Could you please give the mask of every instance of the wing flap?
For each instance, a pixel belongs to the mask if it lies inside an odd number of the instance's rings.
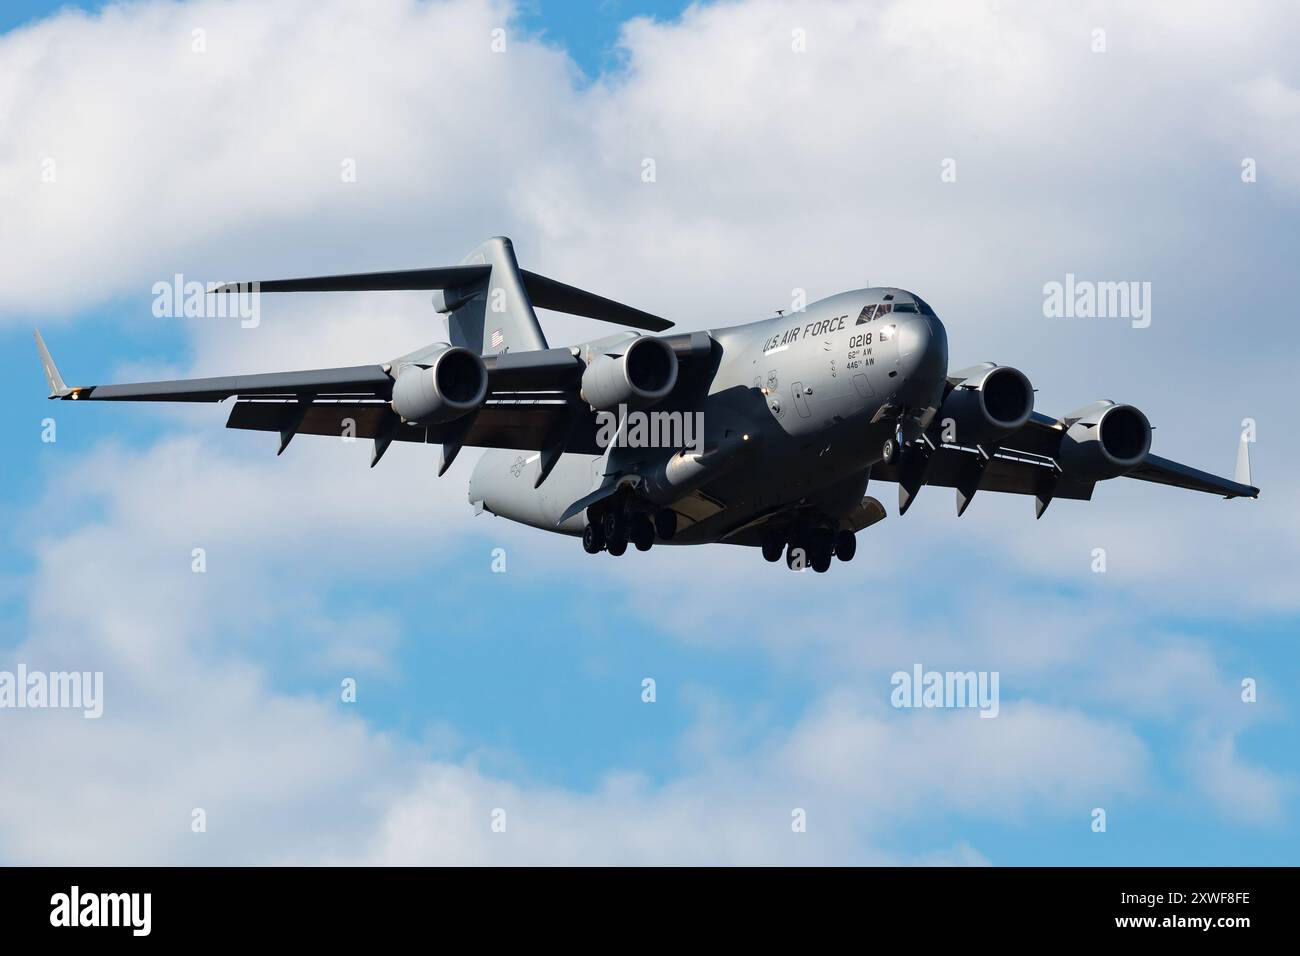
[[[410,423],[399,424],[390,436],[388,432],[394,417],[385,402],[313,402],[296,427],[297,434],[391,440],[437,444],[454,439],[467,446],[541,451],[557,430],[570,421],[575,410],[562,403],[487,402],[475,415],[462,439],[458,431],[465,424],[460,421],[439,425],[426,426]],[[225,427],[246,430],[281,432],[292,425],[300,410],[294,401],[239,400],[232,408]],[[580,419],[567,446],[567,451],[585,454],[599,454],[593,417],[588,428]]]
[[[1032,459],[1026,456],[997,453],[988,463],[978,484],[978,490],[1028,495],[1039,494],[1045,480],[1050,480],[1056,473],[1051,461]],[[932,455],[925,472],[924,485],[956,488],[963,478],[965,469],[976,452],[952,446],[941,446]],[[1094,484],[1075,481],[1058,475],[1052,493],[1052,497],[1079,500],[1091,500]],[[871,469],[871,479],[898,482],[899,466],[878,464]]]

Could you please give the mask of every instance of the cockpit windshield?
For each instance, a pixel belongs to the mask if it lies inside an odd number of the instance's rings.
[[[896,296],[893,292],[884,296],[885,301],[865,306],[859,315],[855,324],[864,324],[891,313],[909,313],[937,317],[932,308],[921,297],[908,293],[903,293],[904,298],[912,301],[896,300]]]
[[[863,324],[890,313],[894,307],[893,303],[885,302],[887,303],[874,304],[864,307],[860,314],[855,324]]]
[[[913,294],[913,299],[921,314],[937,318],[937,316],[933,309],[920,297]]]

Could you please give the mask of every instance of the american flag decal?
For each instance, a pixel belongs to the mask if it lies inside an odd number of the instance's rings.
[[[501,346],[504,340],[501,329],[495,329],[491,332],[491,336],[490,340],[492,348],[497,348]]]

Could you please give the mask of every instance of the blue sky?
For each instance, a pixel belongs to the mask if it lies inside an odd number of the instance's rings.
[[[1169,41],[1170,8],[976,13],[957,4],[931,19],[905,3],[830,6],[633,4],[489,6],[384,4],[362,30],[345,4],[320,6],[320,35],[355,38],[327,69],[320,37],[254,5],[129,6],[114,18],[39,22],[58,5],[10,4],[0,20],[0,72],[24,97],[0,110],[12,138],[0,158],[11,222],[2,228],[5,424],[0,666],[103,668],[107,700],[101,727],[50,714],[6,712],[1,757],[22,771],[0,803],[0,860],[7,862],[926,862],[1182,864],[1293,863],[1297,857],[1294,455],[1284,414],[1292,355],[1300,79],[1284,51],[1296,18],[1263,10],[1225,46],[1223,21],[1190,21]],[[420,295],[267,300],[259,329],[152,316],[151,284],[178,271],[227,279],[449,263],[493,233],[513,235],[523,265],[700,327],[762,316],[801,286],[814,298],[875,282],[915,287],[947,322],[955,367],[991,358],[1027,371],[1042,410],[1060,414],[1100,396],[1135,402],[1153,419],[1158,454],[1230,475],[1241,419],[1255,417],[1258,502],[1231,502],[1121,480],[1033,521],[1030,503],[986,494],[957,522],[949,492],[931,489],[899,520],[893,486],[872,486],[891,516],[864,536],[857,561],[823,576],[795,575],[723,546],[590,559],[575,542],[471,515],[463,493],[473,454],[435,483],[433,455],[398,447],[372,472],[364,449],[301,437],[277,460],[272,437],[224,430],[225,410],[47,404],[30,328],[39,325],[66,379],[78,383],[379,361],[438,336],[438,324]],[[1068,271],[1105,280],[1147,279],[1156,289],[1152,328],[1043,319],[1041,287]],[[1002,673],[1002,717],[890,709],[889,674],[913,665]],[[204,23],[219,81],[174,57]],[[497,22],[510,25],[510,52],[500,60],[465,52]],[[71,199],[39,190],[30,172],[52,153]],[[553,345],[596,333],[589,323],[547,317]],[[326,180],[356,150],[363,175],[352,193]],[[496,805],[513,813],[509,835],[476,830]],[[647,191],[637,177],[644,155],[658,158],[660,183]],[[340,677],[359,679],[358,703],[338,702]],[[193,806],[209,808],[211,832],[189,832]],[[790,808],[809,809],[809,833],[790,834]],[[792,29],[809,36],[805,58],[786,56]],[[959,184],[940,184],[939,161],[958,160]],[[1259,704],[1237,699],[1245,676],[1259,680]],[[190,573],[192,547],[208,548],[207,575]],[[1088,50],[1096,25],[1107,25],[1108,52]],[[1108,549],[1107,574],[1087,569],[1097,546]],[[1258,159],[1259,182],[1241,183],[1245,156]],[[265,47],[226,49],[242,29]],[[641,702],[642,678],[657,681],[656,703]],[[1107,809],[1107,833],[1089,827],[1096,806]],[[507,551],[508,573],[490,571],[497,547]],[[39,440],[53,414],[58,442]],[[336,121],[308,120],[325,103]]]

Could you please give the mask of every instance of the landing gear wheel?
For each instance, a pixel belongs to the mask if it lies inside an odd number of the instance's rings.
[[[585,526],[582,538],[583,547],[586,552],[590,554],[595,554],[605,549],[605,538],[602,527],[590,523]]]
[[[893,465],[897,463],[899,455],[899,448],[897,440],[891,437],[884,441],[881,451],[881,463],[887,465]]]
[[[617,539],[627,540],[627,522],[624,513],[620,510],[612,508],[605,513],[602,522],[604,536],[607,542],[611,542]]]
[[[816,533],[809,545],[809,562],[815,572],[824,574],[829,568],[833,558],[833,538],[830,532],[824,530]]]
[[[837,532],[834,541],[834,554],[842,561],[847,562],[852,560],[856,552],[856,537],[853,531],[845,529]]]
[[[630,529],[630,539],[638,551],[649,551],[653,544],[655,535],[655,529],[649,517],[640,513],[632,515],[629,523]]]
[[[669,509],[661,509],[654,514],[654,529],[660,539],[664,541],[671,541],[677,529],[677,513]]]
[[[782,557],[782,553],[785,547],[784,537],[775,533],[771,533],[764,537],[762,544],[762,553],[765,560],[769,562],[776,562]]]
[[[625,553],[628,545],[628,541],[626,537],[620,537],[607,540],[606,549],[612,556],[620,556]]]

